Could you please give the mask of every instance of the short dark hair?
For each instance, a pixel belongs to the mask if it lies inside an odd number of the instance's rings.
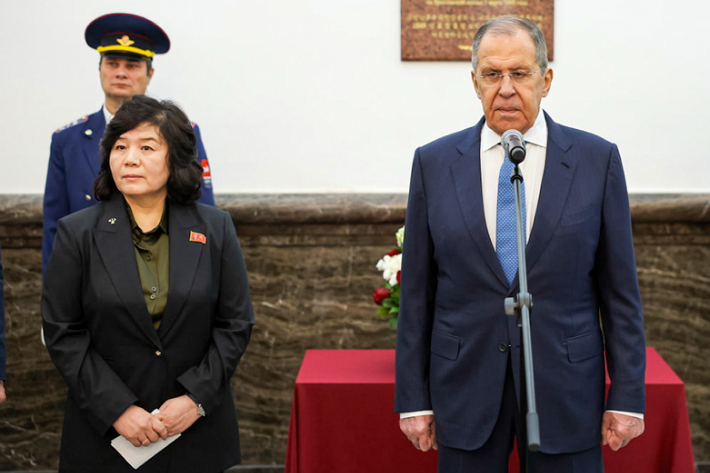
[[[142,95],[137,95],[122,104],[107,127],[100,145],[101,153],[101,167],[94,185],[94,194],[97,200],[109,200],[114,193],[118,191],[110,169],[110,155],[115,142],[125,133],[136,128],[142,124],[147,123],[157,127],[160,135],[168,147],[168,161],[169,175],[167,183],[167,197],[174,201],[183,204],[194,202],[201,196],[202,167],[197,161],[196,138],[191,123],[185,113],[176,105],[169,101],[161,101]]]

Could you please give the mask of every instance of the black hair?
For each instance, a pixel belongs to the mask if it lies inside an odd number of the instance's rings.
[[[100,146],[101,152],[101,167],[94,185],[94,194],[97,200],[109,200],[114,193],[118,191],[110,168],[110,155],[115,142],[125,133],[136,128],[142,124],[147,123],[158,128],[159,134],[168,146],[168,161],[169,175],[167,183],[167,196],[172,200],[182,204],[194,202],[201,196],[202,167],[197,161],[196,139],[191,123],[185,113],[176,105],[169,101],[161,101],[142,95],[137,95],[122,104],[107,127]]]

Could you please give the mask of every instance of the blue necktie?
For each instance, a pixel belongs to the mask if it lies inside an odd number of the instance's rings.
[[[518,269],[515,216],[515,207],[514,186],[510,179],[514,165],[506,156],[500,170],[497,201],[496,240],[496,251],[508,282],[512,284]],[[522,182],[522,190],[523,227],[525,228],[526,215],[525,194],[524,182]]]

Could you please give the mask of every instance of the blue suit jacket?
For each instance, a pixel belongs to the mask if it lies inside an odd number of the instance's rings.
[[[97,203],[93,194],[94,182],[99,173],[101,159],[100,142],[104,135],[106,124],[102,109],[95,113],[84,117],[53,133],[43,204],[43,243],[42,262],[44,275],[51,254],[58,221],[62,217],[91,206]],[[209,166],[198,126],[193,124],[197,140],[198,160],[205,170],[205,174],[209,177]],[[214,206],[214,198],[210,176],[208,179],[203,178],[201,198],[197,201]]]
[[[601,441],[600,428],[604,409],[645,413],[645,345],[642,311],[637,279],[627,190],[617,146],[596,136],[557,124],[546,115],[548,134],[546,164],[535,220],[526,250],[530,293],[533,297],[532,337],[537,407],[540,416],[541,450],[546,453],[576,452],[593,447]],[[508,356],[512,359],[515,381],[518,390],[519,332],[515,318],[504,315],[504,299],[518,292],[518,279],[509,287],[487,231],[482,200],[480,168],[480,136],[483,119],[475,126],[420,147],[415,153],[408,202],[401,283],[401,302],[397,337],[395,411],[406,412],[434,409],[437,439],[446,446],[472,450],[481,447],[489,437],[499,414]],[[605,353],[612,384],[605,407]],[[510,353],[499,350],[500,343],[513,346]]]

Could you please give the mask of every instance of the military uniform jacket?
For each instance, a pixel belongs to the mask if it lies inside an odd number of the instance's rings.
[[[52,249],[58,220],[65,216],[96,204],[93,193],[93,186],[100,169],[101,156],[100,151],[100,142],[104,135],[106,124],[102,109],[95,113],[84,117],[58,130],[53,134],[43,204],[43,241],[42,262],[44,275]],[[214,205],[214,200],[209,165],[198,126],[193,124],[197,142],[198,160],[203,168],[202,196],[198,201],[210,205]]]
[[[124,201],[119,194],[108,200],[59,220],[55,247],[45,276],[41,307],[47,348],[54,363],[68,385],[59,472],[133,472],[132,468],[109,444],[118,435],[112,425],[127,408],[134,404],[150,412],[170,398],[190,393],[203,405],[207,415],[199,419],[173,443],[140,468],[138,472],[165,473],[215,473],[226,469],[240,461],[238,426],[230,380],[249,340],[254,320],[245,265],[232,221],[228,213],[204,204],[179,205],[169,201],[170,270],[168,299],[159,329],[155,330],[145,302],[137,266],[129,219]],[[197,242],[190,232],[204,235]]]

